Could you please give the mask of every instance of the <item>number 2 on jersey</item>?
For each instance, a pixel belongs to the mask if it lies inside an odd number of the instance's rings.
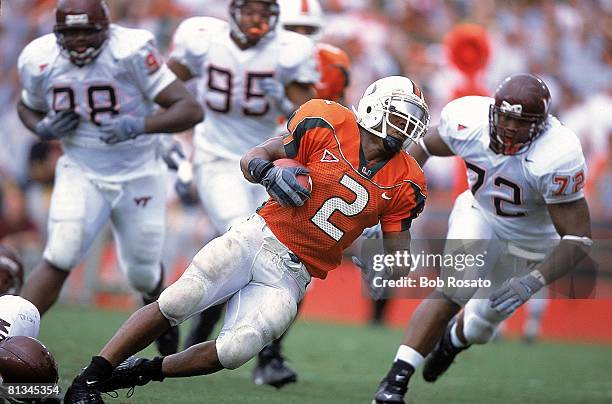
[[[365,208],[369,200],[369,194],[366,188],[346,174],[344,174],[339,183],[347,188],[356,195],[356,199],[351,204],[339,197],[333,197],[325,201],[320,208],[311,219],[314,224],[324,232],[338,242],[345,233],[329,221],[332,214],[337,211],[348,217],[355,216],[362,212]]]

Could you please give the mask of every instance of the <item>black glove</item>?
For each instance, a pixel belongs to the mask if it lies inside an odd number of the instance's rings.
[[[36,135],[42,140],[48,140],[60,138],[70,134],[78,126],[80,117],[77,113],[72,110],[65,110],[56,113],[52,111],[47,114],[44,118],[37,123],[36,128]]]
[[[308,174],[309,172],[307,169],[300,167],[283,168],[274,166],[271,162],[260,159],[253,159],[249,164],[249,170],[254,179],[266,187],[268,194],[275,200],[283,206],[302,206],[305,200],[310,197],[310,192],[297,181],[297,175]]]

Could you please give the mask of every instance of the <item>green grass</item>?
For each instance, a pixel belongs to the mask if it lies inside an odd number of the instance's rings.
[[[253,360],[236,371],[224,371],[210,376],[182,379],[172,379],[138,388],[133,397],[128,400],[122,391],[118,400],[108,398],[106,402],[139,403],[315,403],[369,403],[379,381],[387,371],[402,334],[402,330],[392,329],[344,326],[334,324],[298,321],[285,341],[286,354],[299,372],[299,382],[279,390],[268,387],[256,387],[249,381]],[[408,403],[563,403],[612,403],[612,346],[579,344],[539,343],[528,346],[519,342],[499,342],[473,348],[463,353],[446,375],[435,384],[426,384],[417,372],[411,383]],[[61,383],[65,389],[76,374],[102,346],[127,317],[128,313],[105,312],[59,306],[51,310],[43,321],[40,338],[54,354],[60,366]],[[154,349],[149,348],[141,354],[147,357],[155,356]]]

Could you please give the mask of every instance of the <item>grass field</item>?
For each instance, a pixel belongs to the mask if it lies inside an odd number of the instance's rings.
[[[331,403],[369,403],[376,386],[387,370],[402,335],[402,330],[392,329],[344,326],[334,324],[298,321],[286,339],[286,353],[299,373],[299,382],[278,391],[270,387],[257,387],[250,382],[251,362],[236,371],[225,371],[210,376],[185,379],[172,379],[138,388],[129,400],[122,391],[118,400],[105,397],[106,402],[139,403]],[[612,403],[612,346],[547,343],[528,345],[518,342],[497,342],[465,351],[444,377],[434,385],[426,384],[418,374],[412,379],[408,402],[415,403],[597,403]],[[60,366],[61,384],[65,388],[76,374],[102,346],[127,317],[128,313],[105,312],[59,306],[51,310],[43,320],[40,338],[54,354]],[[156,353],[149,347],[142,355],[151,358]]]

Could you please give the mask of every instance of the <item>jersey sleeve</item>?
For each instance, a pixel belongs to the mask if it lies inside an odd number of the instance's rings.
[[[284,32],[285,36],[282,39],[278,71],[276,78],[284,85],[294,82],[308,84],[316,84],[319,80],[319,74],[316,62],[316,50],[313,42],[308,37],[290,32]]]
[[[177,79],[173,72],[168,68],[155,44],[152,34],[134,53],[129,59],[130,69],[137,84],[148,99],[153,100],[160,92]]]
[[[438,126],[438,132],[440,137],[455,155],[460,156],[464,156],[470,149],[473,143],[478,141],[478,131],[471,130],[474,126],[479,126],[488,119],[488,109],[492,99],[485,97],[468,96],[457,99],[450,102],[442,109]]]
[[[424,208],[427,194],[425,185],[423,179],[423,183],[419,185],[416,182],[408,181],[402,186],[402,190],[400,194],[393,198],[395,201],[383,215],[380,221],[383,233],[394,232],[400,232],[409,230],[413,220],[417,218]]]
[[[332,123],[326,116],[330,112],[325,110],[325,106],[321,104],[324,100],[310,100],[301,106],[289,119],[287,126],[289,133],[285,136],[283,141],[285,150],[288,157],[296,160],[306,165],[312,155],[324,149],[332,140],[335,129]]]
[[[584,156],[579,142],[576,137],[574,145],[563,146],[557,149],[554,160],[551,159],[551,165],[547,167],[538,167],[536,161],[536,167],[531,170],[535,178],[535,182],[538,189],[547,204],[568,203],[583,198],[584,196],[583,188],[586,183],[587,177],[587,169]]]
[[[18,71],[22,86],[21,98],[23,103],[31,109],[43,112],[47,112],[49,109],[45,96],[43,83],[48,63],[43,57],[49,52],[41,48],[46,38],[39,38],[34,41],[25,47],[18,58]]]
[[[173,37],[170,57],[188,69],[194,77],[202,77],[204,65],[207,56],[209,44],[209,36],[213,30],[219,28],[220,22],[210,18],[195,17],[186,20],[179,25]]]

